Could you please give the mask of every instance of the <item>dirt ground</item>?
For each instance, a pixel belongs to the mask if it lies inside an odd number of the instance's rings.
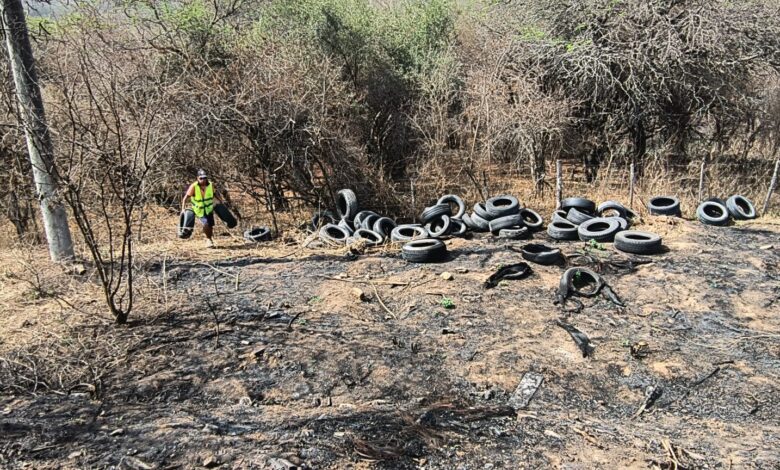
[[[661,234],[668,251],[628,272],[604,271],[604,278],[626,305],[621,309],[604,296],[586,299],[579,313],[568,313],[553,302],[563,267],[533,265],[532,277],[485,289],[482,282],[500,266],[523,261],[515,249],[527,242],[503,242],[484,235],[447,241],[450,258],[445,264],[409,265],[394,250],[377,250],[358,255],[315,247],[303,249],[277,242],[254,248],[222,236],[219,249],[205,252],[200,238],[181,243],[173,253],[153,245],[143,246],[143,299],[127,326],[115,327],[100,309],[99,293],[87,274],[69,282],[14,253],[6,253],[0,319],[0,468],[397,468],[442,469],[534,468],[780,468],[780,223],[764,220],[720,228],[658,216],[640,227]],[[541,373],[543,381],[524,409],[509,408],[509,398],[527,372]],[[595,350],[586,358],[556,319],[575,326],[589,337]],[[583,242],[554,243],[541,232],[535,238],[571,254],[587,248]],[[607,262],[626,258],[608,245],[592,253]]]

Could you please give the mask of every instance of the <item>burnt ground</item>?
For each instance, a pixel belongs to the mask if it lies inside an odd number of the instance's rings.
[[[393,252],[370,252],[357,257],[316,249],[298,251],[293,257],[247,256],[240,250],[221,250],[220,258],[208,264],[185,260],[148,266],[150,279],[164,281],[174,307],[117,330],[117,353],[106,359],[100,384],[57,393],[0,394],[0,466],[6,468],[194,468],[206,465],[224,468],[413,468],[780,468],[780,240],[778,226],[757,223],[724,228],[703,227],[697,223],[657,217],[642,228],[664,234],[667,251],[631,272],[605,273],[604,278],[626,304],[622,309],[603,296],[585,300],[580,313],[567,313],[553,303],[562,267],[533,265],[534,275],[487,290],[481,284],[499,266],[522,261],[520,254],[507,249],[525,242],[501,242],[485,237],[449,241],[450,261],[433,265],[410,265]],[[526,371],[541,373],[544,380],[526,408],[515,413],[506,404]],[[572,324],[589,336],[595,351],[585,358],[557,319]],[[593,255],[612,261],[624,258],[609,245]],[[585,243],[552,243],[570,254],[585,249]],[[657,399],[642,413],[637,413],[651,390]],[[99,328],[86,321],[79,328]],[[443,307],[445,296],[454,308]]]

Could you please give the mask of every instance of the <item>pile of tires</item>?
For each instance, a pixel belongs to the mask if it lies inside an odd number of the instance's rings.
[[[357,197],[351,189],[341,189],[336,196],[336,214],[328,210],[318,212],[313,215],[311,223],[313,230],[318,231],[319,239],[329,245],[339,246],[350,244],[356,241],[362,241],[368,246],[375,246],[383,244],[389,237],[396,224],[392,219],[380,215],[372,211],[360,211]]]
[[[553,213],[552,219],[546,230],[551,239],[564,241],[579,240],[583,241],[608,242],[614,241],[616,234],[629,228],[636,214],[628,208],[615,201],[606,201],[598,205],[593,201],[579,196],[562,200],[560,208]]]
[[[543,228],[544,220],[535,210],[523,207],[516,197],[509,195],[499,195],[482,202],[476,203],[473,207],[473,213],[463,215],[463,221],[468,228],[475,232],[489,232],[494,236],[503,239],[519,239],[530,238],[532,233]]]
[[[733,195],[725,201],[719,198],[713,197],[702,202],[697,208],[696,215],[698,220],[702,223],[708,225],[721,226],[729,224],[731,220],[747,220],[756,218],[757,214],[752,202],[740,195]]]

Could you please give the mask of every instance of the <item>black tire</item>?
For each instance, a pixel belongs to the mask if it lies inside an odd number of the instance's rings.
[[[450,216],[452,212],[449,204],[438,204],[425,208],[421,214],[420,218],[422,224],[426,224],[435,219],[443,215]]]
[[[640,231],[624,231],[617,234],[614,241],[614,247],[621,252],[644,255],[659,253],[662,249],[662,241],[661,237],[653,233]]]
[[[426,263],[444,261],[447,251],[446,246],[442,241],[433,239],[422,239],[408,242],[402,248],[402,257],[407,261],[415,263]]]
[[[628,213],[627,208],[618,202],[614,201],[606,201],[598,205],[597,211],[598,217],[604,217],[609,218],[613,216],[604,215],[608,211],[612,211],[616,212],[616,216],[626,219],[628,217]]]
[[[450,235],[457,237],[462,237],[467,234],[468,228],[464,221],[456,219],[451,219],[450,222],[451,226],[450,231]],[[466,216],[466,214],[463,215]]]
[[[356,229],[361,228],[369,230],[373,230],[374,223],[382,217],[376,214],[370,214],[361,219],[360,227],[356,227]]]
[[[651,215],[666,215],[679,217],[681,214],[680,202],[678,198],[671,196],[657,196],[650,199],[648,203],[648,209]]]
[[[262,227],[253,227],[252,229],[244,231],[244,239],[251,242],[257,243],[263,241],[267,241],[271,239],[271,232],[269,227],[264,226]]]
[[[489,231],[489,221],[483,218],[475,213],[471,213],[470,218],[472,224],[475,228],[472,230],[480,232],[485,232]]]
[[[585,241],[595,240],[597,242],[612,242],[615,236],[620,230],[620,224],[615,218],[594,218],[585,222],[578,227],[578,236],[580,240]]]
[[[311,221],[312,230],[317,231],[324,225],[328,223],[336,224],[337,222],[336,216],[330,211],[324,210],[326,211],[319,211],[313,214]]]
[[[505,228],[498,231],[498,238],[503,239],[517,240],[529,238],[531,235],[531,231],[526,227],[521,227],[517,228]]]
[[[540,244],[527,244],[521,248],[521,253],[524,259],[542,265],[555,265],[562,264],[563,260],[563,257],[560,249],[550,247]]]
[[[349,221],[345,219],[341,219],[336,225],[343,228],[351,235],[354,233],[354,225]]]
[[[620,230],[626,230],[630,227],[630,223],[627,218],[611,216],[609,217],[605,217],[608,219],[612,219],[617,220],[620,225]]]
[[[453,194],[449,194],[444,196],[443,196],[437,201],[437,205],[444,204],[454,203],[458,207],[457,212],[450,218],[459,219],[465,214],[466,208],[464,201],[458,196]]]
[[[518,199],[510,195],[501,195],[488,199],[485,204],[485,209],[492,219],[498,218],[519,213],[520,207]]]
[[[550,237],[557,240],[578,240],[577,226],[567,221],[556,221],[548,225],[547,232]]]
[[[543,228],[544,221],[541,215],[535,211],[527,208],[520,209],[520,216],[522,217],[524,224],[529,230],[533,231],[537,231]]]
[[[715,202],[703,202],[697,207],[696,214],[699,221],[707,225],[722,226],[728,224],[730,216],[727,207]]]
[[[351,222],[359,210],[358,201],[354,192],[349,189],[341,189],[336,196],[336,207],[340,218],[350,220]]]
[[[486,209],[483,203],[476,203],[473,207],[473,213],[482,218],[483,220],[488,221],[492,220],[494,217],[489,214]]]
[[[561,201],[560,209],[566,210],[568,212],[569,209],[575,208],[582,212],[586,213],[591,214],[595,213],[596,207],[595,202],[586,198],[576,197],[566,198]]]
[[[463,215],[461,220],[468,230],[474,230],[478,228],[474,225],[470,215],[467,213]]]
[[[576,225],[580,225],[585,222],[594,218],[594,217],[576,208],[570,208],[567,213],[566,219],[570,222]]]
[[[373,225],[373,231],[382,235],[385,237],[389,237],[392,231],[397,225],[393,220],[387,217],[381,217],[375,221]]]
[[[364,240],[368,246],[375,246],[380,245],[384,243],[385,237],[375,231],[363,228],[355,230],[353,237],[356,239]]]
[[[559,295],[565,298],[570,296],[591,297],[597,294],[603,286],[604,282],[600,276],[590,269],[583,267],[572,267],[565,271],[559,283]],[[579,282],[587,281],[589,280],[593,282],[594,287],[586,291],[576,285]]]
[[[345,228],[332,224],[327,224],[320,229],[319,234],[320,239],[325,242],[334,245],[345,245],[350,234]]]
[[[427,223],[425,227],[427,231],[430,238],[441,238],[447,236],[450,232],[452,227],[451,224],[451,218],[446,215],[442,215],[438,217],[431,220]]]
[[[369,210],[364,210],[359,212],[358,212],[351,221],[353,224],[353,226],[360,228],[362,222],[364,218],[370,215],[379,215],[374,212]]]
[[[417,225],[408,225],[399,225],[392,230],[390,238],[392,242],[407,242],[420,239],[425,239],[428,235],[427,231],[424,227]]]
[[[560,209],[555,211],[554,212],[552,216],[551,221],[552,222],[565,222],[569,223],[570,222],[566,219],[567,211],[565,210]]]
[[[227,228],[231,229],[236,227],[238,222],[234,215],[230,211],[224,204],[219,203],[214,206],[214,213],[226,224]]]
[[[738,195],[732,195],[726,202],[726,206],[732,217],[736,220],[744,220],[755,219],[757,215],[755,208],[751,202],[745,197]]]
[[[490,221],[489,224],[489,229],[491,233],[497,234],[498,230],[509,228],[519,228],[524,226],[523,217],[519,214],[509,215],[500,217]]]
[[[181,239],[188,239],[192,234],[194,230],[195,220],[195,215],[193,209],[186,209],[180,214],[180,218],[178,228],[178,237]]]

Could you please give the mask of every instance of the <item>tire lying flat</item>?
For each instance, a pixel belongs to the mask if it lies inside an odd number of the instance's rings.
[[[637,231],[624,231],[618,233],[615,237],[614,246],[617,250],[628,253],[634,254],[647,255],[659,253],[662,251],[662,240],[660,236],[651,232]]]
[[[442,241],[433,239],[421,239],[406,243],[402,248],[402,257],[407,261],[415,263],[430,263],[443,261],[447,254],[446,246]]]
[[[619,221],[614,218],[594,218],[585,222],[578,227],[578,235],[579,239],[586,242],[592,240],[599,242],[612,242],[616,234],[621,230]]]
[[[679,199],[673,196],[657,196],[650,199],[648,203],[648,209],[651,215],[666,215],[679,217],[681,214],[680,203]]]

